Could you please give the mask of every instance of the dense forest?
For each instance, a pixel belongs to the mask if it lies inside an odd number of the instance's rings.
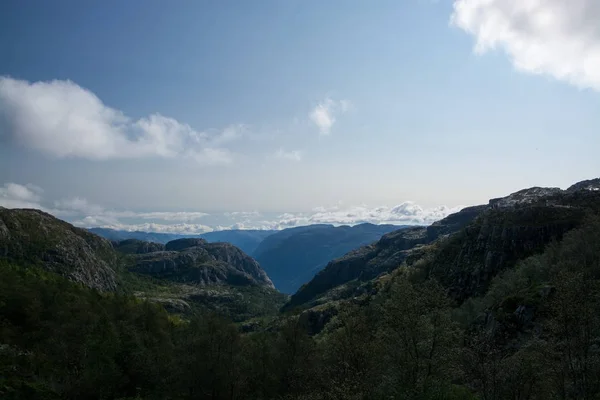
[[[3,399],[386,399],[595,399],[600,392],[600,219],[591,216],[580,227],[567,233],[561,241],[549,243],[544,252],[530,257],[495,277],[485,293],[459,302],[429,272],[437,258],[431,257],[409,266],[402,266],[387,277],[384,288],[366,300],[346,303],[322,333],[310,336],[302,321],[291,312],[279,317],[279,325],[242,334],[238,325],[209,313],[198,312],[187,319],[169,314],[159,305],[124,294],[98,292],[37,268],[24,268],[4,261],[0,267],[0,394]]]

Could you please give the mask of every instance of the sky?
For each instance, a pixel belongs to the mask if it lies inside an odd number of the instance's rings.
[[[479,204],[530,186],[564,187],[600,174],[600,1],[596,0],[337,0],[235,1],[89,0],[5,0],[0,3],[0,206],[40,208],[80,226],[185,233],[234,228],[278,229],[312,223],[353,224],[363,222],[426,225],[464,206]]]

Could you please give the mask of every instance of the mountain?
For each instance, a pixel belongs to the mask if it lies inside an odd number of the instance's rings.
[[[256,261],[231,244],[225,243],[208,243],[205,239],[195,238],[185,238],[167,242],[164,250],[133,255],[133,264],[129,267],[131,271],[161,279],[166,279],[176,282],[204,285],[225,284],[239,286],[253,285],[273,288],[273,284],[265,272]]]
[[[210,243],[221,242],[229,243],[239,248],[247,254],[252,255],[256,249],[264,239],[277,232],[276,230],[225,230],[221,231],[208,232],[198,236],[205,239]]]
[[[486,206],[475,206],[466,208],[439,221],[428,227],[406,227],[395,230],[382,236],[377,242],[359,248],[329,262],[326,267],[300,288],[291,298],[285,309],[290,309],[310,302],[325,294],[330,290],[354,280],[367,281],[396,268],[410,255],[413,250],[421,246],[432,242],[441,236],[450,234],[459,230],[470,222],[484,210]]]
[[[0,258],[15,263],[42,267],[46,270],[59,274],[71,280],[102,291],[114,291],[117,287],[117,276],[114,268],[117,258],[110,242],[83,229],[77,228],[42,211],[31,209],[7,209],[0,206]]]
[[[209,243],[202,238],[179,239],[163,244],[130,239],[117,242],[111,242],[84,229],[77,228],[42,211],[31,209],[8,209],[0,207],[0,266],[8,265],[17,269],[31,271],[32,275],[41,274],[59,275],[69,280],[103,292],[125,293],[161,304],[172,312],[185,315],[207,310],[240,322],[258,316],[275,314],[288,297],[276,291],[267,275],[257,262],[238,248],[228,243]]]
[[[239,248],[247,254],[252,254],[257,247],[264,239],[277,231],[271,230],[228,230],[209,232],[203,234],[195,235],[176,234],[152,232],[132,231],[116,230],[108,228],[91,228],[88,230],[111,241],[121,241],[129,239],[134,239],[142,241],[166,244],[167,242],[178,239],[190,237],[195,238],[203,238],[210,242],[227,242]]]
[[[158,251],[165,251],[165,245],[161,243],[149,242],[136,239],[125,239],[127,240],[116,241],[112,241],[113,248],[118,252],[124,254],[143,254],[150,253]]]
[[[286,229],[268,236],[258,247],[253,255],[274,282],[276,288],[285,293],[294,293],[303,283],[307,282],[327,264],[327,262],[361,246],[375,242],[383,235],[401,227],[392,225],[377,225],[365,223],[354,226],[337,226],[320,224]]]
[[[102,259],[108,242],[35,210],[0,210],[0,399],[136,399],[391,399],[596,399],[600,393],[600,358],[597,351],[600,334],[600,180],[579,183],[566,190],[534,187],[457,212],[427,227],[413,227],[387,233],[377,241],[334,260],[297,293],[286,309],[296,308],[297,313],[272,314],[273,307],[282,300],[261,276],[251,258],[226,244],[212,244],[200,238],[176,240],[163,245],[130,240],[116,245],[112,255],[127,268],[115,268],[117,287],[134,288],[129,291],[99,292],[69,281],[54,272],[69,271],[71,261],[83,251]],[[215,266],[216,272],[235,269],[251,276],[243,285],[213,284],[189,271]],[[73,247],[57,271],[46,254]],[[150,259],[162,259],[142,275],[131,271]],[[189,260],[173,268],[170,260],[180,257]],[[215,311],[227,321],[204,311]]]
[[[373,280],[391,272],[403,265],[410,267],[418,264],[427,277],[434,278],[444,285],[453,298],[461,302],[470,297],[484,293],[493,278],[506,269],[515,265],[518,261],[543,251],[546,245],[554,241],[560,241],[565,233],[581,225],[587,216],[600,212],[600,179],[578,183],[566,190],[535,187],[519,191],[503,198],[491,199],[487,205],[466,208],[427,227],[410,228],[396,231],[383,236],[377,243],[360,248],[332,261],[309,282],[304,285],[291,297],[284,310],[296,308],[308,309],[328,302],[333,299],[348,298],[368,289]]]

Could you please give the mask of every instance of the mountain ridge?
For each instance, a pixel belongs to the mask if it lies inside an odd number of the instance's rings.
[[[426,227],[395,231],[383,236],[377,243],[360,248],[332,261],[318,274],[296,292],[282,310],[287,311],[295,308],[308,309],[327,301],[327,293],[354,280],[366,282],[395,269],[407,261],[411,264],[418,261],[436,267],[426,273],[442,281],[455,299],[460,300],[483,291],[495,275],[514,264],[518,260],[543,250],[545,245],[554,240],[560,240],[563,234],[575,228],[583,221],[589,210],[596,212],[600,207],[600,178],[575,183],[567,189],[534,187],[520,190],[504,197],[492,199],[487,204],[468,207]],[[425,260],[418,248],[432,243],[443,250],[425,253],[432,260]],[[503,254],[513,254],[509,259]],[[351,296],[351,291],[344,296]]]
[[[387,232],[401,228],[403,226],[387,225],[378,225],[365,223],[352,226],[315,225],[285,229],[268,237],[258,246],[253,255],[271,278],[278,289],[285,293],[294,293],[303,283],[307,282],[326,265],[328,261],[359,247],[374,242]]]

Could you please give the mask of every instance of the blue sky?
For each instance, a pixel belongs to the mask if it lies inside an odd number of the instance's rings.
[[[530,186],[567,186],[576,181],[598,176],[600,140],[600,6],[595,0],[529,0],[285,1],[59,1],[0,1],[0,205],[38,206],[78,224],[162,230],[198,231],[223,227],[277,227],[323,221],[341,223],[369,222],[427,223],[461,206],[472,205]]]

